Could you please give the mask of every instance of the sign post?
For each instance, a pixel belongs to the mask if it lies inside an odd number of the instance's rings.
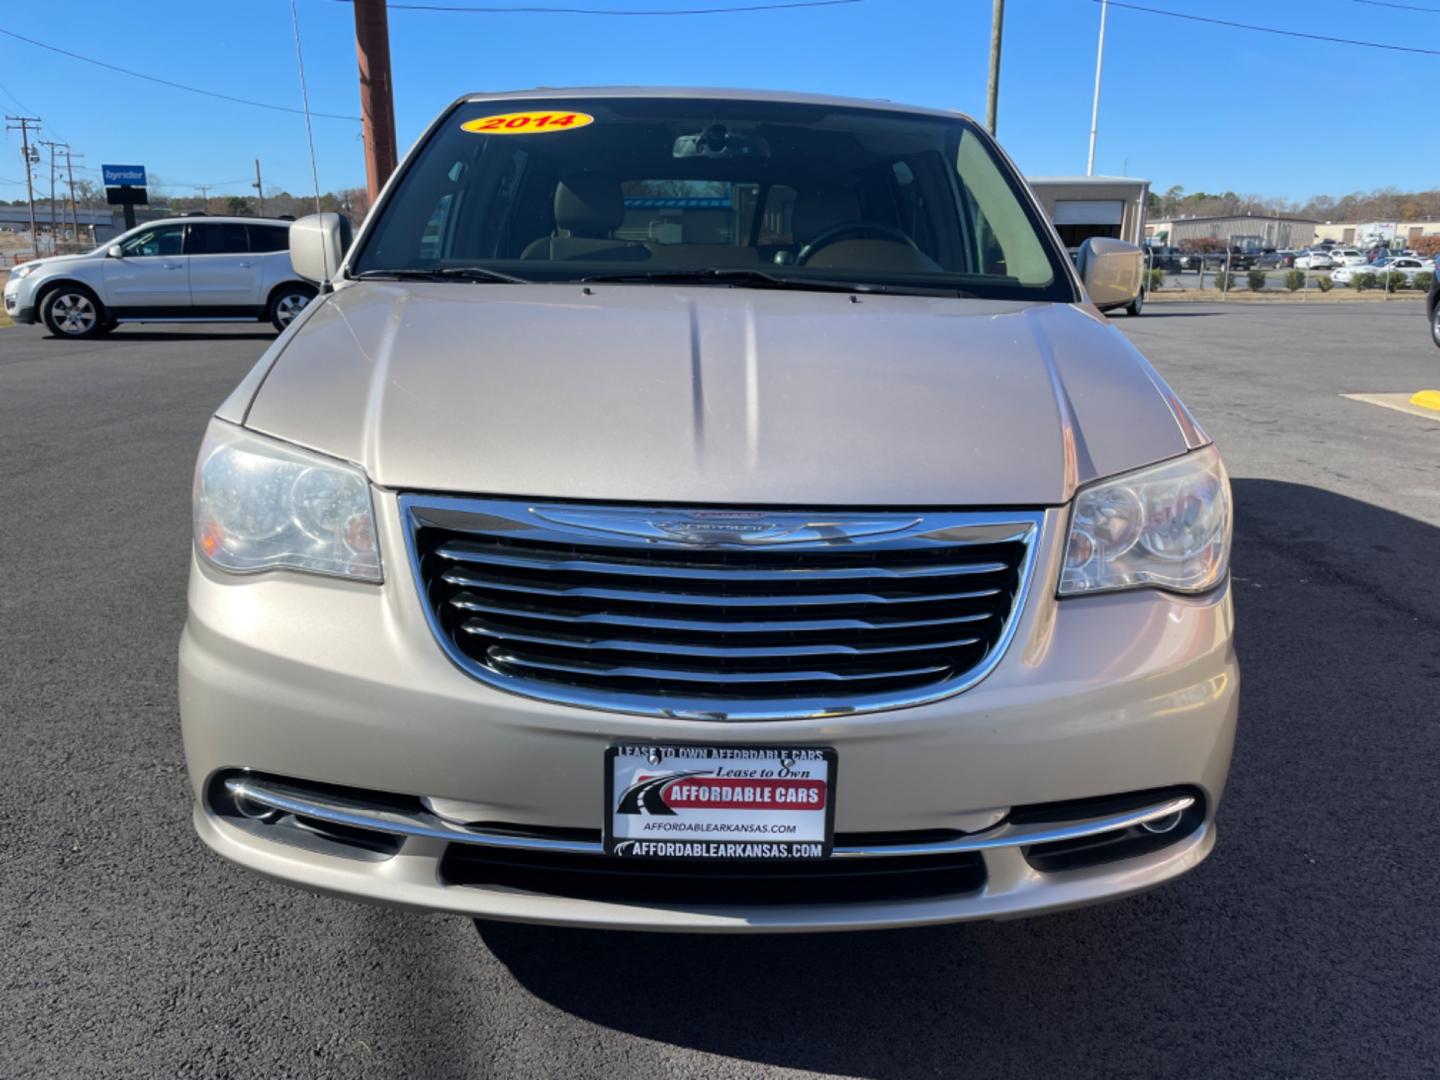
[[[145,167],[140,165],[116,165],[102,164],[103,181],[106,186],[107,204],[123,206],[126,230],[136,227],[134,205],[148,205],[147,179]]]

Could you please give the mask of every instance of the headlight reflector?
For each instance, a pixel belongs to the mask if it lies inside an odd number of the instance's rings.
[[[1221,582],[1228,567],[1232,513],[1228,478],[1218,453],[1212,445],[1172,460],[1093,484],[1077,493],[1071,511],[1070,528],[1059,591],[1061,596],[1151,586],[1186,593],[1204,592]]]
[[[195,543],[200,556],[223,570],[242,573],[284,568],[379,582],[382,576],[369,483],[360,468],[263,437],[217,420],[211,422],[196,467],[193,510]]]

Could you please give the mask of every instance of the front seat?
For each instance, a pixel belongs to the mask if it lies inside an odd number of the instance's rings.
[[[792,210],[792,235],[798,251],[818,236],[835,226],[859,222],[863,219],[859,201],[854,191],[833,187],[824,187],[802,192],[796,200]]]
[[[556,235],[537,239],[522,251],[522,259],[561,260],[636,260],[648,258],[649,252],[645,245],[616,239],[610,235],[624,220],[624,202],[620,181],[611,174],[600,172],[583,172],[564,177],[557,185],[554,200]]]
[[[794,262],[800,253],[818,237],[838,226],[863,225],[879,231],[838,237],[813,253],[805,265],[815,269],[828,268],[882,272],[927,273],[938,272],[942,267],[906,240],[899,231],[865,219],[858,197],[853,189],[823,187],[800,193],[792,209],[792,233],[796,251],[778,253],[775,262]],[[895,238],[885,238],[886,231]]]

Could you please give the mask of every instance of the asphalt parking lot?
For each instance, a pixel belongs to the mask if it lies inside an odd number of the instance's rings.
[[[126,328],[96,343],[59,343],[33,327],[0,328],[0,753],[0,1076],[951,1077],[1433,1077],[1440,1073],[1440,769],[1440,414],[1432,420],[1343,398],[1341,394],[1440,388],[1440,353],[1429,342],[1419,300],[1359,306],[1152,304],[1140,319],[1117,317],[1223,447],[1239,507],[1234,566],[1244,690],[1239,741],[1214,857],[1187,878],[1134,900],[1042,919],[862,935],[730,938],[655,937],[428,919],[309,895],[256,879],[209,856],[191,832],[174,688],[175,647],[184,613],[191,462],[207,417],[273,337],[262,328]]]

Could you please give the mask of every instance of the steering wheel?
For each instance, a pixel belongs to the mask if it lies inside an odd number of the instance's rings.
[[[898,242],[918,251],[918,247],[912,239],[900,229],[860,220],[835,225],[824,230],[803,246],[797,254],[795,264],[804,265],[821,250],[843,240],[867,236],[893,242]]]

